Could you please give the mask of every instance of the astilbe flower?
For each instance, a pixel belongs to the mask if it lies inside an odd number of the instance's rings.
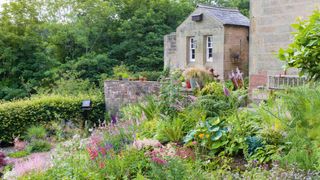
[[[148,139],[144,139],[142,140],[135,140],[133,143],[133,147],[139,150],[147,147],[153,147],[153,148],[157,147],[161,147],[162,145],[158,140]]]
[[[146,154],[146,155],[150,157],[152,162],[157,163],[155,164],[163,165],[167,164],[167,159],[179,157],[177,158],[186,159],[192,158],[190,159],[195,159],[195,155],[193,151],[192,150],[188,148],[180,147],[173,143],[170,143],[165,146],[160,146],[162,147],[155,148],[151,151]]]
[[[32,171],[39,172],[44,171],[50,167],[51,167],[51,161],[50,154],[48,153],[35,153],[37,154],[33,154],[26,160],[15,164],[13,169],[12,171],[16,177],[22,176],[23,175],[27,173]]]
[[[167,164],[167,161],[158,157],[154,156],[153,158],[152,156],[152,161],[156,163],[156,164],[163,165]]]

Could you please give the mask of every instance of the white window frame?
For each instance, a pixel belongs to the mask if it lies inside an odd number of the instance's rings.
[[[213,62],[213,36],[207,36],[206,41],[206,61],[209,62]]]
[[[196,42],[195,37],[190,37],[189,40],[189,61],[191,62],[195,62],[196,54]]]

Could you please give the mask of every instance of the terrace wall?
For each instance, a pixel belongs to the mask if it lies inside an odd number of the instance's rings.
[[[109,111],[115,111],[117,112],[121,106],[126,104],[138,102],[144,98],[146,96],[154,94],[158,94],[160,89],[160,83],[155,81],[105,81],[104,83],[104,87],[105,99],[106,109]]]

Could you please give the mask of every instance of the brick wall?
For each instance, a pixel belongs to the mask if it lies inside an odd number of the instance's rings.
[[[151,81],[105,81],[104,86],[105,99],[106,105],[106,109],[109,111],[117,112],[122,105],[137,102],[143,99],[145,96],[154,94],[158,94],[160,88],[160,84],[159,82]]]

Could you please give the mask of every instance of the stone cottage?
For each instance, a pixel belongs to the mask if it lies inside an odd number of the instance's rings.
[[[320,0],[251,0],[250,3],[251,9],[250,45],[250,63],[249,67],[250,83],[250,89],[253,90],[258,87],[264,86],[269,88],[273,86],[278,86],[272,83],[274,79],[278,79],[275,83],[290,83],[294,85],[299,85],[299,79],[297,75],[297,70],[291,70],[285,73],[283,69],[283,64],[276,56],[280,48],[286,48],[292,41],[292,31],[295,31],[291,26],[295,21],[299,17],[305,18],[312,14],[313,10],[320,6]]]
[[[184,69],[190,67],[203,67],[209,69],[214,69],[216,74],[218,74],[220,79],[227,79],[230,72],[238,67],[244,74],[246,76],[248,75],[249,57],[249,30],[250,22],[248,18],[243,15],[236,9],[220,8],[203,5],[198,5],[196,9],[176,30],[176,32],[169,34],[164,37],[164,57],[165,67],[170,67],[170,69]]]

